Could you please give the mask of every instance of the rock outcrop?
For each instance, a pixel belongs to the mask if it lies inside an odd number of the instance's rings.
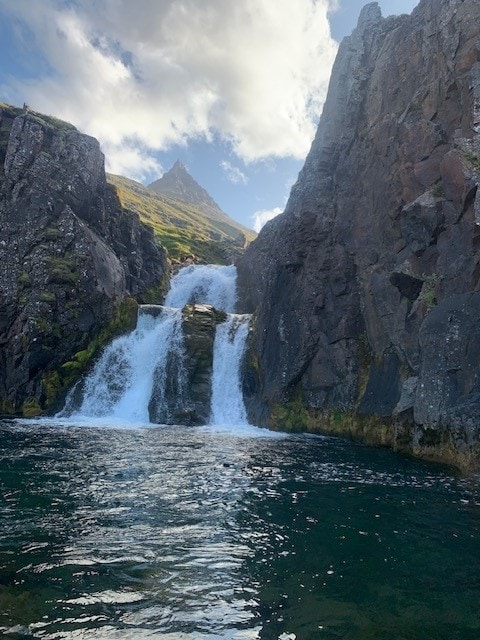
[[[333,71],[328,95],[315,140],[283,215],[267,224],[238,265],[244,310],[256,312],[256,329],[250,345],[246,379],[251,419],[279,427],[289,411],[300,411],[304,427],[328,432],[370,434],[368,439],[465,465],[478,464],[480,447],[480,305],[480,196],[477,192],[480,176],[480,4],[477,0],[422,0],[411,16],[383,18],[376,2],[364,7],[354,33],[342,42]]]
[[[128,327],[135,319],[135,299],[139,301],[158,301],[169,278],[165,251],[154,241],[153,231],[140,223],[138,217],[123,211],[114,189],[106,183],[103,155],[96,140],[80,133],[71,125],[33,112],[0,105],[0,223],[2,231],[0,242],[0,413],[34,415],[50,408],[100,345],[111,333]]]
[[[182,328],[183,340],[177,347],[170,349],[165,379],[156,375],[149,407],[150,420],[154,423],[192,425],[208,424],[211,411],[213,354],[216,326],[227,318],[225,313],[205,304],[187,304],[182,311]]]

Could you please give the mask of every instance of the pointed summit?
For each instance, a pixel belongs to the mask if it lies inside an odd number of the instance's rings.
[[[172,167],[170,171],[171,172],[179,172],[183,171],[188,173],[186,169],[186,166],[179,160],[177,160]]]
[[[167,172],[159,179],[148,185],[148,188],[159,194],[174,198],[195,206],[211,218],[216,219],[224,218],[226,215],[204,188],[200,186],[188,172],[184,164],[178,159],[171,169]]]

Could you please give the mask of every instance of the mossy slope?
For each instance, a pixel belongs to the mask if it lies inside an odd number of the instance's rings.
[[[158,194],[137,182],[120,176],[107,174],[107,181],[116,188],[119,199],[125,209],[137,213],[142,221],[153,228],[157,238],[167,250],[172,260],[179,261],[193,255],[199,262],[225,264],[231,262],[234,255],[256,237],[255,233],[226,216],[221,219],[214,219],[205,213],[200,207],[166,195]]]

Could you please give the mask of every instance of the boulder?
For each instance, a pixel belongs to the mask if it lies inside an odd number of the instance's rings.
[[[182,322],[183,338],[177,347],[170,350],[165,379],[156,377],[149,409],[151,421],[158,423],[191,425],[208,424],[211,406],[213,350],[217,324],[226,320],[226,314],[209,305],[201,304],[187,304],[182,311]]]

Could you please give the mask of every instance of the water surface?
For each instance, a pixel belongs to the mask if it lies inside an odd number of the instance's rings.
[[[6,638],[86,639],[251,640],[335,639],[362,640],[478,640],[480,636],[480,492],[478,478],[457,477],[451,470],[336,439],[304,436],[276,437],[252,428],[236,432],[210,428],[165,427],[136,429],[100,428],[5,422],[0,424],[0,630]]]

